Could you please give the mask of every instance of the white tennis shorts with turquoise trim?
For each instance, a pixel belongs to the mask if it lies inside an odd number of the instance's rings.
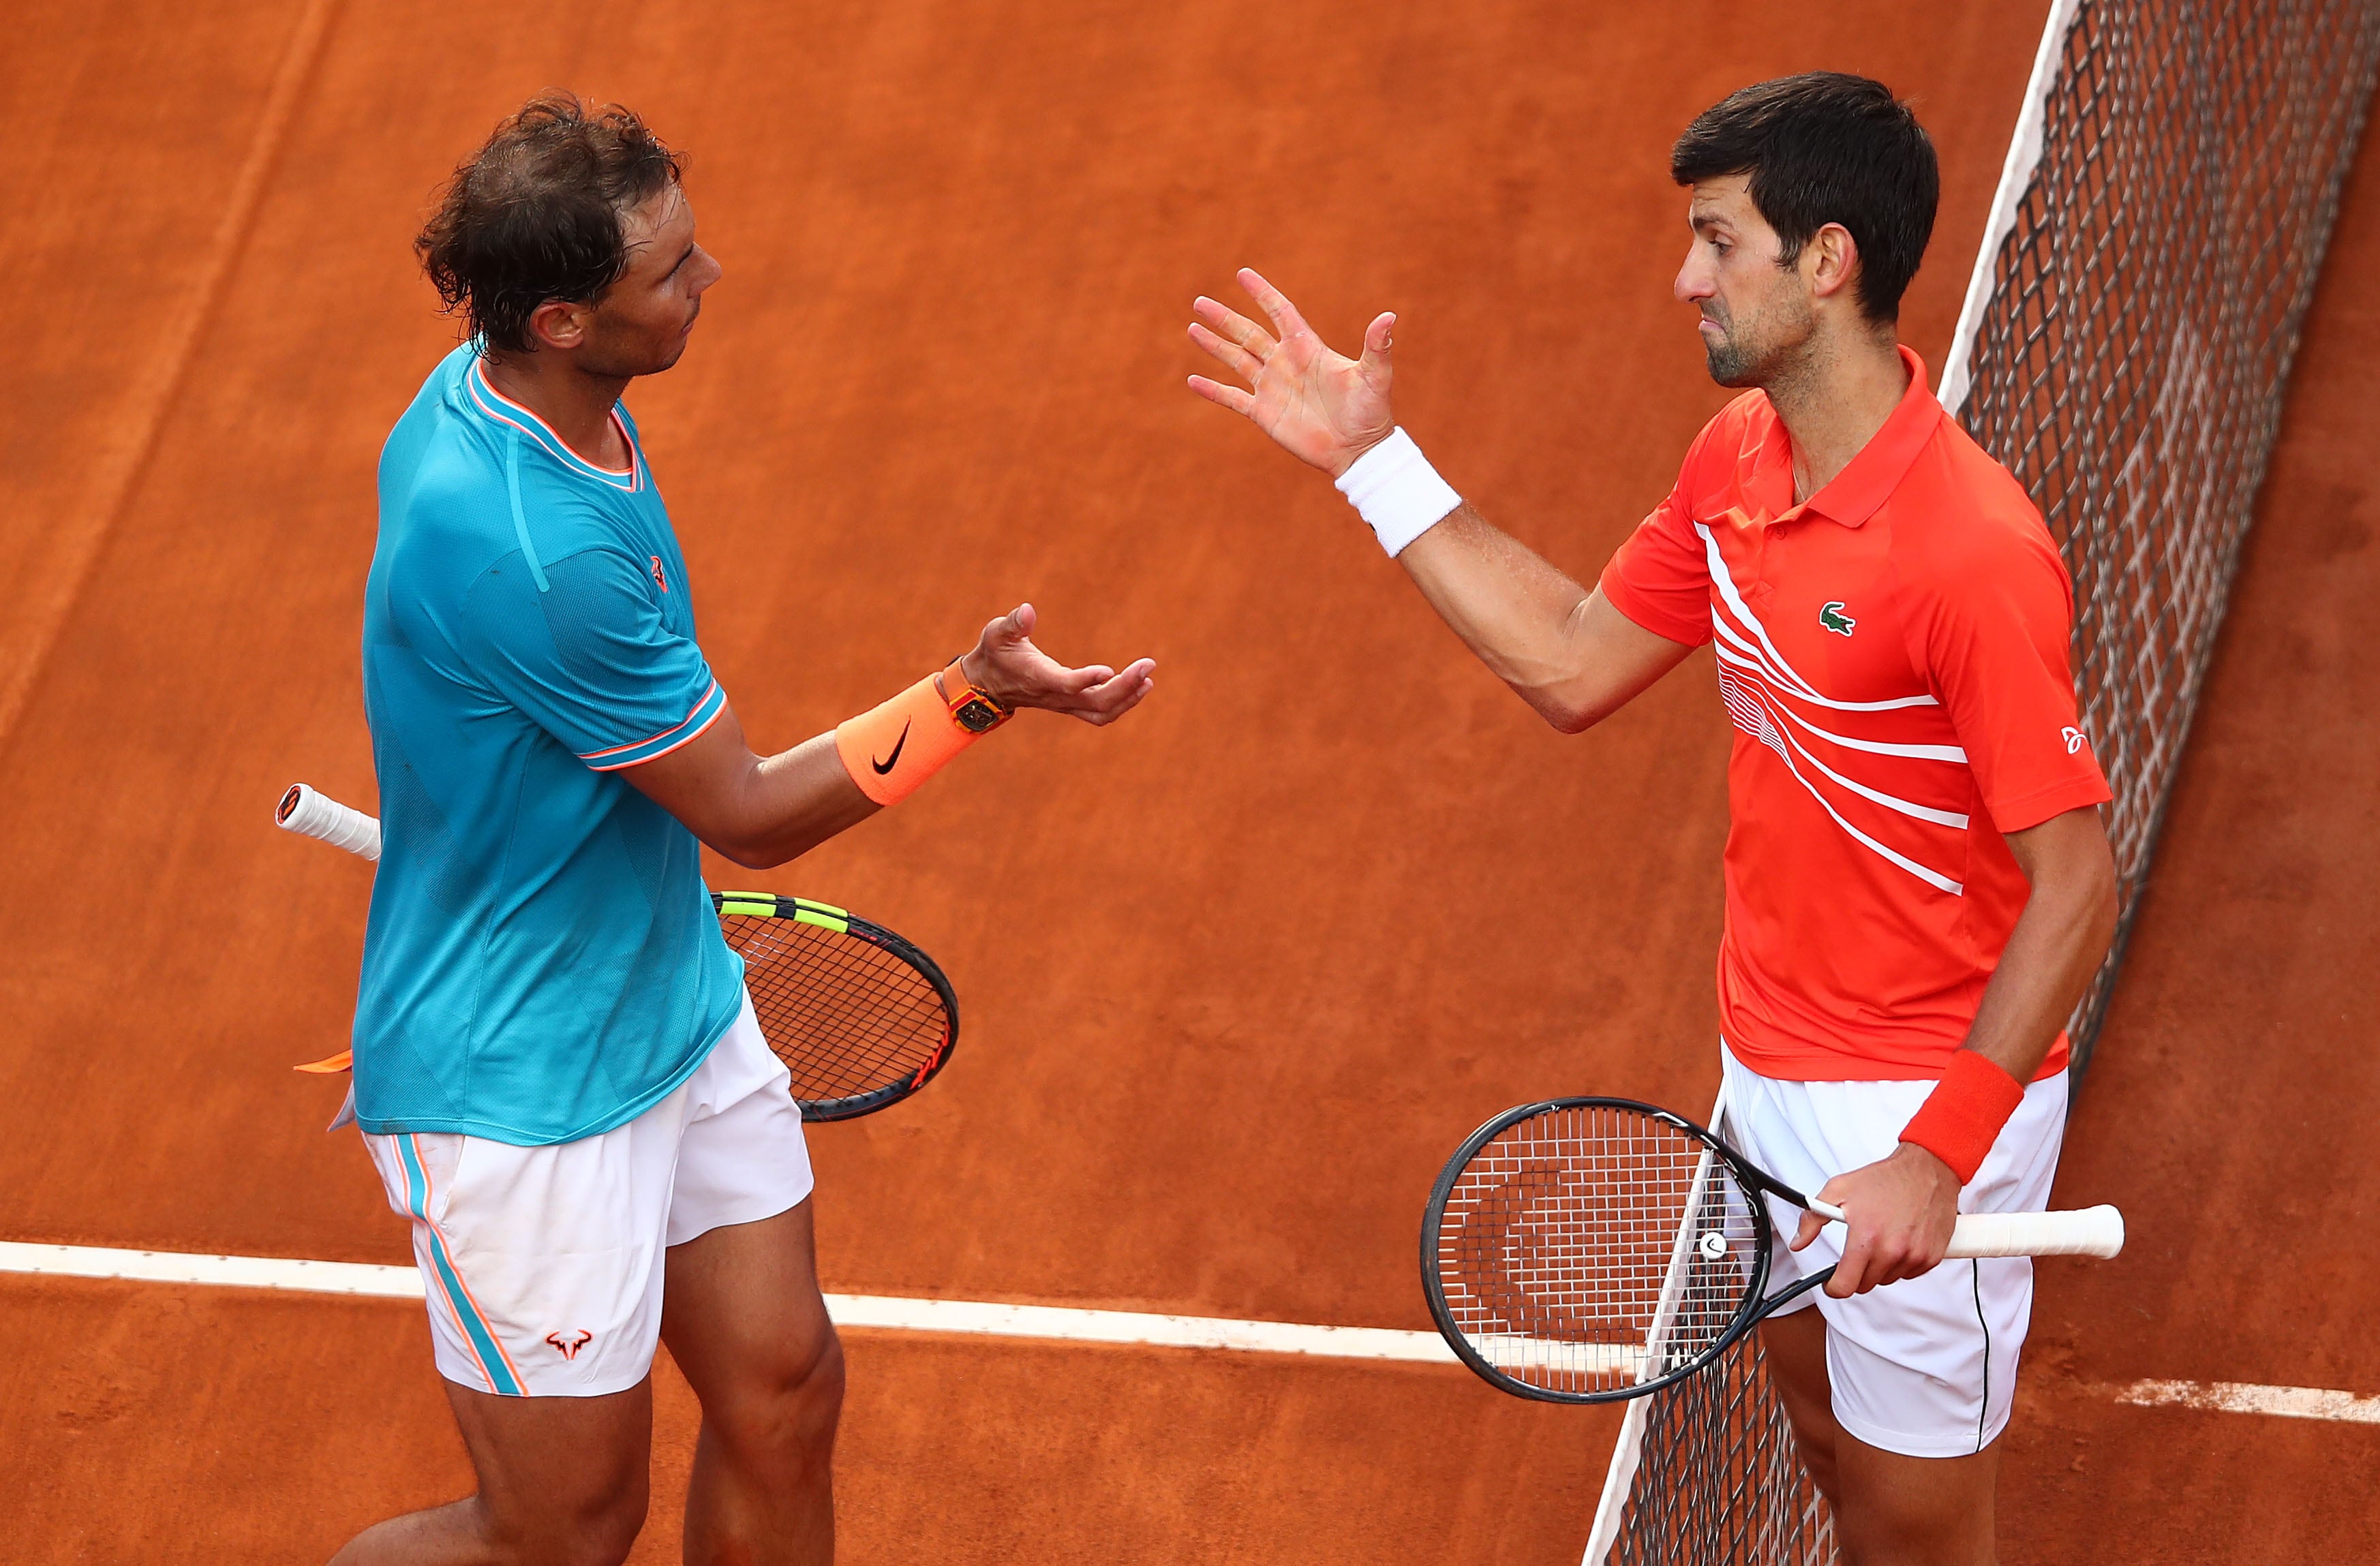
[[[2033,1299],[2033,1261],[2020,1257],[1944,1262],[1926,1274],[1840,1301],[1814,1292],[1789,1310],[1815,1304],[1827,1319],[1829,1390],[1838,1426],[1869,1446],[1912,1457],[1949,1457],[1975,1453],[1997,1439],[2007,1423]],[[1813,1195],[1834,1176],[1884,1159],[1897,1149],[1900,1132],[1936,1085],[1928,1081],[1798,1082],[1767,1078],[1743,1066],[1723,1045],[1724,1135],[1754,1162],[1787,1184]],[[2032,1085],[1960,1200],[1961,1212],[2011,1212],[2046,1209],[2061,1143],[2070,1084],[2062,1072]],[[1798,1229],[1801,1209],[1771,1197],[1774,1232],[1769,1293],[1840,1259],[1844,1230],[1831,1223],[1801,1253],[1786,1248]]]
[[[604,1134],[567,1143],[528,1147],[455,1134],[364,1136],[395,1211],[411,1220],[417,1262],[425,1282],[437,1369],[451,1382],[501,1395],[598,1396],[633,1389],[650,1370],[662,1321],[665,1250],[721,1226],[760,1220],[789,1209],[809,1196],[813,1182],[798,1108],[790,1097],[788,1072],[766,1045],[747,998],[739,1017],[687,1081],[636,1120]]]

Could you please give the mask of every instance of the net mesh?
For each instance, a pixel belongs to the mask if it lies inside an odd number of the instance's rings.
[[[950,1038],[952,1019],[941,992],[908,958],[856,932],[837,930],[783,915],[771,917],[724,912],[721,922],[725,940],[746,961],[746,984],[763,1036],[792,1074],[791,1092],[810,1118],[835,1118],[884,1091],[909,1084],[939,1061]]]
[[[2078,6],[2042,120],[2041,158],[1992,264],[1993,290],[1976,325],[1962,423],[2029,490],[2066,556],[2076,590],[2075,662],[2084,724],[2116,795],[2108,817],[2121,882],[2120,932],[2129,933],[2282,409],[2286,383],[2380,57],[2380,10],[2368,0],[2168,0],[2168,4]],[[2085,1064],[2122,954],[2122,934],[2075,1016],[2076,1064]]]
[[[2076,584],[2075,661],[2084,726],[2116,795],[2107,815],[2122,884],[2119,940],[2074,1017],[2075,1064],[2086,1064],[2120,962],[2278,421],[2290,365],[2380,62],[2380,6],[2368,0],[2168,0],[2158,5],[2057,0],[2047,54],[2019,126],[2019,154],[2040,148],[2029,174],[2013,156],[1985,253],[1943,391],[1969,431],[2026,485],[2059,543]],[[1651,1397],[1623,1434],[1614,1479],[1587,1554],[1588,1563],[1833,1562],[1837,1560],[1828,1514],[1794,1460],[1781,1411],[1765,1380],[1755,1333],[1711,1370]]]
[[[1625,1525],[1610,1560],[1694,1562],[1698,1566],[1827,1566],[1838,1560],[1831,1517],[1791,1448],[1790,1432],[1768,1389],[1756,1331],[1730,1349],[1714,1366],[1647,1398],[1634,1436],[1638,1455]]]

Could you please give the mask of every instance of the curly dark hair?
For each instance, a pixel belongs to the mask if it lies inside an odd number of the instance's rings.
[[[681,178],[684,158],[662,143],[635,113],[615,103],[594,110],[569,92],[540,93],[498,126],[482,147],[457,168],[441,192],[438,208],[415,241],[415,249],[447,312],[464,312],[471,334],[494,350],[528,351],[528,320],[549,299],[592,304],[624,273],[629,261],[620,215]]]
[[[1876,80],[1842,73],[1815,72],[1765,81],[1738,91],[1695,118],[1672,147],[1671,173],[1682,186],[1726,175],[1749,174],[1749,199],[1782,241],[1781,264],[1792,265],[1807,240],[1829,222],[1844,226],[1857,245],[1860,265],[1853,294],[1865,319],[1879,325],[1896,321],[1900,301],[1927,247],[1939,197],[1936,150],[1910,107]]]

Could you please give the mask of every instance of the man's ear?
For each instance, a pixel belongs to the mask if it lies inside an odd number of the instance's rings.
[[[1822,225],[1804,245],[1801,265],[1814,297],[1827,298],[1848,288],[1856,279],[1860,262],[1856,241],[1843,225],[1832,223]]]
[[[527,322],[527,334],[533,347],[570,350],[581,345],[585,336],[585,307],[569,301],[547,300],[535,309]]]

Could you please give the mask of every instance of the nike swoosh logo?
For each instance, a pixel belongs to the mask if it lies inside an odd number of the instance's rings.
[[[889,775],[897,764],[910,729],[910,722],[905,722],[904,729],[889,757],[880,761],[871,759],[871,764],[878,776]]]

